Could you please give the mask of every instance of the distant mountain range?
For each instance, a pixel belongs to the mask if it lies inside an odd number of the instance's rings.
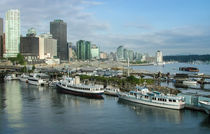
[[[206,54],[208,55],[177,55],[167,56],[163,56],[163,60],[167,62],[167,61],[171,61],[186,62],[201,61],[206,62],[210,61],[210,54]]]

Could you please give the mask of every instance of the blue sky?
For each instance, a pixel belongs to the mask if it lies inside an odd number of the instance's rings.
[[[101,47],[101,50],[109,52],[111,51],[115,51],[118,46],[122,45],[126,47],[142,53],[147,53],[154,55],[157,50],[162,50],[164,55],[179,54],[210,54],[210,0],[26,0],[0,0],[0,17],[4,17],[7,10],[9,9],[16,8],[20,9],[21,15],[21,32],[24,36],[29,28],[34,27],[39,34],[49,32],[49,22],[55,19],[63,19],[68,25],[68,41],[75,43],[79,39],[89,40]]]

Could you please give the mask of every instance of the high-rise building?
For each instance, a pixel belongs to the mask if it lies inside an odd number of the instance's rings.
[[[134,51],[132,50],[128,50],[128,56],[130,61],[133,61],[134,59]]]
[[[163,63],[163,57],[162,52],[158,50],[156,54],[156,62],[159,63]]]
[[[124,50],[123,46],[119,46],[117,49],[117,57],[118,61],[123,61],[124,59]]]
[[[4,19],[0,18],[0,57],[3,57],[3,20]]]
[[[77,46],[77,58],[80,60],[90,60],[91,58],[91,42],[90,41],[80,40],[79,41],[78,40],[76,44]]]
[[[77,47],[77,59],[81,60],[85,60],[85,40],[81,40],[77,41],[76,45]]]
[[[6,14],[5,33],[5,52],[4,57],[16,57],[17,55],[20,51],[20,11],[16,9],[11,9],[13,10],[8,10]]]
[[[38,37],[34,37],[30,36],[28,37],[21,37],[20,40],[20,52],[25,58],[26,59],[29,61],[32,61],[40,59],[40,52],[41,48],[39,44],[39,39]]]
[[[72,61],[76,59],[76,46],[74,46],[72,42],[68,42],[68,51],[69,57],[69,61]]]
[[[56,38],[57,40],[57,54],[58,58],[60,58],[62,60],[68,60],[68,52],[67,37],[67,24],[62,20],[55,20],[52,22],[50,22],[50,32],[55,40]]]
[[[128,60],[129,55],[128,54],[128,49],[123,49],[123,58],[126,60]]]
[[[86,41],[85,44],[85,58],[86,60],[90,60],[91,58],[91,42],[90,41]]]
[[[99,53],[100,55],[99,51],[100,53],[99,48],[100,47],[95,46],[97,45],[92,45],[91,48],[91,59],[99,59]]]
[[[107,53],[103,52],[100,52],[100,59],[104,60],[107,59]]]
[[[0,36],[3,36],[3,18],[0,18]]]
[[[44,46],[44,58],[56,58],[57,56],[57,40],[55,39],[53,39],[52,35],[48,33],[44,33],[46,34],[41,34],[39,37],[41,47],[42,46]]]

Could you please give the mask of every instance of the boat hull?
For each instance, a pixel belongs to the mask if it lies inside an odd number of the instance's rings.
[[[30,84],[39,86],[40,85],[44,83],[42,82],[36,81],[28,80],[29,85]]]
[[[88,98],[103,99],[103,98],[102,94],[104,93],[87,93],[78,91],[74,91],[70,89],[63,87],[59,84],[56,84],[56,88],[58,92],[62,93],[71,94],[76,96],[80,96]]]
[[[138,99],[125,96],[123,96],[119,95],[119,99],[122,100],[130,101],[136,103],[147,105],[158,107],[172,109],[179,110],[184,108],[184,104],[182,105],[170,105],[172,104],[169,105],[161,103],[157,103],[149,101],[143,100]]]
[[[204,104],[206,103],[201,101],[199,102],[202,107],[203,107],[207,114],[210,114],[210,105]]]
[[[104,91],[104,94],[107,95],[117,97],[118,96],[116,92]]]
[[[28,79],[24,78],[19,78],[20,81],[24,82],[28,82]]]

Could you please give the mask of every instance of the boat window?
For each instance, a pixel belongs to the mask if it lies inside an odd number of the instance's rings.
[[[173,102],[176,102],[176,100],[173,100]]]
[[[169,98],[169,102],[172,102],[171,98],[170,100]]]

